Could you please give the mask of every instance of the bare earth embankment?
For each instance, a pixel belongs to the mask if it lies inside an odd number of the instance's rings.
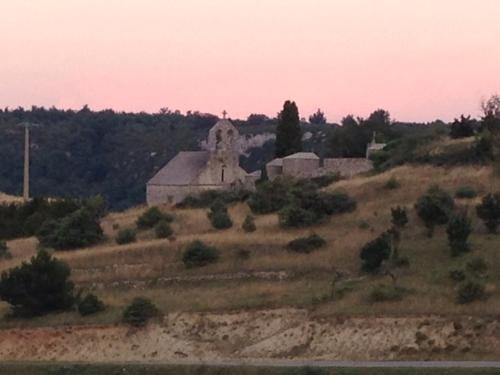
[[[496,319],[485,319],[462,317],[454,319],[438,317],[401,317],[344,318],[340,317],[320,318],[305,310],[297,309],[279,309],[275,310],[233,313],[170,313],[160,322],[152,324],[143,329],[136,329],[121,325],[101,326],[84,326],[2,330],[0,337],[0,356],[1,360],[82,361],[96,362],[123,361],[165,361],[194,363],[210,361],[239,360],[336,360],[461,359],[498,359],[500,355],[500,321]]]

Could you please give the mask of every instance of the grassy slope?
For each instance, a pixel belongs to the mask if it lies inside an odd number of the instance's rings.
[[[98,323],[114,322],[118,319],[123,306],[136,296],[149,296],[164,311],[198,311],[289,306],[312,307],[318,315],[344,314],[353,315],[465,314],[491,315],[500,313],[500,303],[495,291],[500,284],[500,276],[491,271],[487,280],[488,289],[494,296],[488,300],[465,306],[457,305],[454,300],[454,286],[448,278],[448,269],[473,255],[458,259],[450,259],[444,228],[438,228],[434,239],[426,239],[424,228],[415,216],[412,207],[417,198],[433,183],[438,183],[452,192],[459,186],[466,185],[474,187],[481,194],[491,190],[499,190],[499,179],[493,177],[489,168],[463,167],[446,170],[441,168],[403,166],[379,175],[340,182],[327,188],[345,190],[358,200],[358,209],[352,213],[331,218],[328,222],[312,229],[286,230],[279,229],[276,215],[258,216],[256,222],[258,230],[250,235],[239,228],[249,209],[243,203],[230,209],[235,225],[232,229],[222,232],[213,230],[207,220],[205,210],[177,210],[175,223],[176,241],[155,240],[152,232],[141,232],[137,243],[121,246],[114,245],[113,240],[117,225],[121,228],[132,226],[142,207],[106,217],[102,224],[109,239],[99,247],[72,252],[58,253],[59,257],[67,261],[73,269],[73,279],[81,286],[98,286],[97,294],[111,307],[105,312],[85,319],[72,312],[32,320],[29,324]],[[410,258],[411,268],[398,270],[398,283],[413,291],[401,302],[369,304],[366,297],[370,288],[378,283],[390,283],[389,278],[382,276],[366,276],[360,275],[359,248],[388,228],[390,220],[390,206],[405,205],[411,209],[410,222],[404,233],[400,253]],[[218,247],[221,252],[221,262],[199,269],[185,270],[180,260],[184,245],[194,239],[200,239]],[[189,277],[217,274],[232,274],[243,271],[286,271],[290,277],[283,281],[258,279],[248,280],[208,280],[172,283],[166,286],[154,283],[157,278],[175,276]],[[492,271],[500,266],[497,237],[485,234],[481,224],[474,215],[474,234],[470,237],[475,254],[486,259]],[[298,236],[308,234],[314,230],[329,242],[325,248],[308,255],[292,254],[283,249],[285,244]],[[345,279],[336,286],[350,291],[339,301],[317,304],[312,302],[329,293],[334,272],[341,272]],[[35,252],[34,240],[20,240],[10,243],[15,260],[0,264],[0,269],[5,268]],[[114,283],[142,280],[153,283],[147,287],[125,288]],[[401,182],[401,188],[394,190],[385,190],[384,183],[393,175]],[[250,258],[244,261],[238,255],[238,249],[250,250]],[[461,201],[460,204],[473,206],[476,201]],[[362,229],[361,222],[369,223],[369,229]],[[3,321],[3,325],[13,324]]]

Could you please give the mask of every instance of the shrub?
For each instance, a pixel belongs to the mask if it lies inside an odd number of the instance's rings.
[[[136,231],[132,229],[128,228],[124,229],[119,230],[117,234],[115,239],[116,243],[120,245],[125,244],[131,243],[136,241]]]
[[[246,260],[250,258],[251,252],[247,249],[238,249],[237,254],[237,258],[241,260]]]
[[[471,259],[466,263],[466,269],[472,274],[476,276],[478,276],[486,273],[488,266],[484,259],[481,257],[475,257]]]
[[[217,229],[226,229],[231,228],[233,224],[226,207],[222,201],[218,200],[211,205],[210,210],[207,215],[213,227]]]
[[[12,258],[12,256],[10,252],[6,243],[7,242],[1,241],[0,242],[0,259],[8,259]]]
[[[103,232],[99,222],[99,218],[93,212],[86,208],[82,208],[74,212],[58,221],[54,221],[50,220],[44,223],[37,234],[41,246],[53,248],[57,250],[62,250],[80,248],[90,246],[95,244],[102,240],[103,236]]]
[[[462,283],[459,287],[457,293],[457,302],[461,304],[465,304],[473,302],[485,298],[485,287],[482,283],[475,281],[471,280],[467,280]]]
[[[462,186],[458,188],[455,193],[455,197],[461,199],[471,199],[476,197],[477,195],[477,193],[474,188],[473,188],[469,186]]]
[[[370,224],[366,221],[365,220],[361,220],[358,224],[358,228],[364,230],[366,230],[370,228]]]
[[[500,222],[500,193],[494,194],[488,194],[482,198],[482,203],[477,206],[476,209],[478,217],[482,219],[488,229],[489,233],[496,233],[498,226]]]
[[[468,238],[472,230],[471,225],[471,220],[467,216],[466,212],[461,212],[451,216],[447,228],[448,241],[451,251],[451,256],[457,256],[469,251],[470,250],[468,242]]]
[[[370,272],[374,272],[378,270],[382,265],[383,261],[389,259],[391,252],[391,241],[389,233],[384,233],[374,240],[369,242],[363,246],[360,253],[360,257],[363,263],[361,268],[365,271]]]
[[[329,173],[331,174],[327,174],[320,176],[311,178],[310,181],[315,184],[318,188],[321,188],[326,187],[339,180],[340,178],[339,174],[335,174]]]
[[[456,269],[451,269],[449,272],[449,276],[453,281],[458,282],[464,281],[466,278],[466,274],[464,270],[455,268]]]
[[[391,208],[392,221],[391,219],[391,221],[394,226],[398,228],[403,228],[408,222],[408,220],[406,208],[398,206],[395,208]]]
[[[432,237],[435,225],[442,225],[447,223],[450,215],[454,207],[454,202],[452,197],[438,186],[434,185],[423,195],[418,200],[415,206],[418,215],[424,222],[428,230],[428,236]]]
[[[131,304],[127,306],[123,313],[123,322],[124,322],[133,326],[140,327],[146,325],[149,320],[160,315],[160,311],[150,300],[145,298],[138,297],[133,300]]]
[[[104,310],[105,306],[103,302],[97,298],[98,297],[91,293],[89,293],[79,302],[77,308],[80,315],[85,316],[91,315]]]
[[[14,315],[25,316],[31,316],[42,315],[52,311],[56,311],[67,310],[71,308],[74,302],[73,290],[74,286],[70,279],[70,269],[67,264],[53,257],[46,250],[40,250],[37,255],[31,258],[30,262],[23,262],[21,265],[2,273],[0,281],[0,298],[11,305]]]
[[[216,262],[218,260],[219,256],[217,249],[209,246],[198,240],[196,240],[188,245],[183,255],[183,262],[187,268],[200,267]]]
[[[398,189],[401,185],[399,181],[393,176],[384,184],[384,188],[390,190]]]
[[[287,179],[281,178],[277,178],[272,181],[267,181],[263,182],[257,186],[257,190],[251,195],[248,201],[248,204],[253,213],[258,214],[266,214],[276,212],[280,210],[289,203],[288,196],[288,192],[291,183]]]
[[[227,204],[235,202],[242,202],[248,199],[251,193],[247,190],[241,189],[233,189],[229,190],[207,190],[195,195],[190,195],[185,198],[181,203],[177,204],[177,207],[184,208],[205,208],[210,206],[214,201],[219,200]]]
[[[242,225],[242,228],[245,232],[250,233],[248,232],[253,232],[256,230],[256,226],[254,221],[254,217],[250,215],[247,215]]]
[[[168,222],[172,222],[174,217],[169,214],[162,213],[158,207],[152,207],[148,209],[137,219],[136,224],[139,229],[148,229],[152,228],[157,225],[159,221],[164,220]]]
[[[155,231],[156,237],[162,239],[166,238],[170,238],[173,234],[173,231],[170,225],[167,221],[163,219],[159,221],[155,227]]]
[[[355,200],[347,194],[340,192],[326,193],[322,192],[318,194],[318,198],[322,207],[319,210],[323,209],[325,214],[330,215],[345,213],[355,211],[357,204]]]
[[[315,224],[319,221],[317,216],[314,212],[305,209],[295,204],[291,204],[283,208],[279,213],[279,222],[281,227],[288,228],[293,227],[297,228],[310,226]]]
[[[369,302],[382,302],[399,301],[403,299],[405,294],[408,291],[404,288],[394,285],[380,284],[371,289],[369,293]]]
[[[470,137],[474,135],[476,126],[476,120],[474,120],[469,116],[466,117],[462,115],[460,119],[455,119],[453,123],[451,124],[450,133],[451,138],[461,138]]]
[[[325,245],[326,245],[326,241],[321,237],[316,234],[313,234],[307,237],[303,237],[293,240],[287,244],[287,248],[292,251],[300,253],[309,253]]]

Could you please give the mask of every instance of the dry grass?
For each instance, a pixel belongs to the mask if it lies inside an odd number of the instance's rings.
[[[414,202],[430,186],[436,183],[453,193],[460,186],[466,185],[474,188],[480,196],[487,192],[500,190],[500,179],[494,177],[490,168],[463,167],[448,169],[426,166],[415,167],[403,166],[378,175],[341,181],[331,186],[326,190],[345,190],[357,200],[359,206],[355,212],[333,217],[326,223],[310,229],[284,230],[279,227],[276,215],[256,216],[257,232],[245,233],[240,227],[249,210],[245,204],[236,204],[229,209],[234,225],[230,230],[218,231],[211,228],[204,209],[172,210],[176,240],[157,240],[151,230],[140,232],[136,243],[121,246],[115,245],[113,239],[117,228],[135,227],[135,219],[147,208],[141,207],[121,213],[114,213],[103,219],[103,227],[108,239],[104,244],[93,248],[57,253],[58,257],[68,262],[73,270],[73,280],[84,285],[98,284],[104,287],[96,292],[116,310],[137,295],[145,295],[169,310],[218,310],[253,307],[288,306],[307,306],[317,299],[329,293],[334,270],[341,272],[347,279],[360,277],[359,249],[367,242],[389,227],[390,221],[390,207],[401,205],[410,208],[410,222],[402,237],[401,252],[410,259],[411,268],[398,271],[398,283],[412,291],[402,302],[369,304],[366,293],[378,282],[389,282],[387,278],[371,276],[352,283],[351,290],[342,300],[314,305],[318,314],[389,314],[394,315],[434,313],[500,314],[500,300],[496,298],[466,306],[458,306],[454,300],[454,286],[448,278],[448,269],[460,260],[450,259],[444,229],[438,229],[434,239],[425,238],[424,229],[412,210]],[[261,280],[238,280],[187,282],[171,285],[132,289],[112,288],[108,285],[118,281],[148,280],[153,281],[162,277],[198,275],[229,274],[244,271],[277,271],[284,270],[293,276],[285,281]],[[199,269],[186,270],[181,261],[182,252],[188,242],[199,239],[219,248],[221,256],[218,263]],[[474,219],[475,231],[471,241],[475,254],[484,257],[492,270],[500,266],[497,237],[485,235],[481,222]],[[289,241],[313,231],[326,239],[327,246],[308,255],[291,253],[283,249]],[[8,265],[30,256],[36,249],[36,240],[22,240],[10,242],[15,257]],[[494,294],[500,283],[500,278],[492,271],[487,281],[489,291]],[[389,190],[383,187],[392,176],[402,184],[398,189]],[[250,259],[244,260],[238,255],[241,248],[250,251]],[[5,268],[8,263],[0,263],[0,268]],[[464,200],[461,204],[473,204]]]

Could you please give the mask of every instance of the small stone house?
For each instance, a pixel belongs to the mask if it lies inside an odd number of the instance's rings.
[[[239,132],[228,119],[219,120],[210,130],[207,141],[207,151],[183,151],[176,155],[169,163],[159,170],[147,184],[147,205],[169,204],[173,205],[181,202],[186,196],[199,193],[206,190],[227,189],[242,187],[249,189],[253,188],[255,180],[259,176],[249,174],[239,166],[239,156],[238,147]]]
[[[328,158],[321,160],[316,154],[308,152],[301,152],[290,155],[283,158],[277,158],[266,164],[266,171],[269,179],[272,180],[281,175],[289,176],[297,178],[306,178],[317,177],[328,174],[338,174],[344,178],[350,178],[358,174],[367,172],[373,169],[373,164],[369,157],[372,152],[380,150],[384,148],[386,144],[376,143],[373,140],[367,147],[367,158]]]

